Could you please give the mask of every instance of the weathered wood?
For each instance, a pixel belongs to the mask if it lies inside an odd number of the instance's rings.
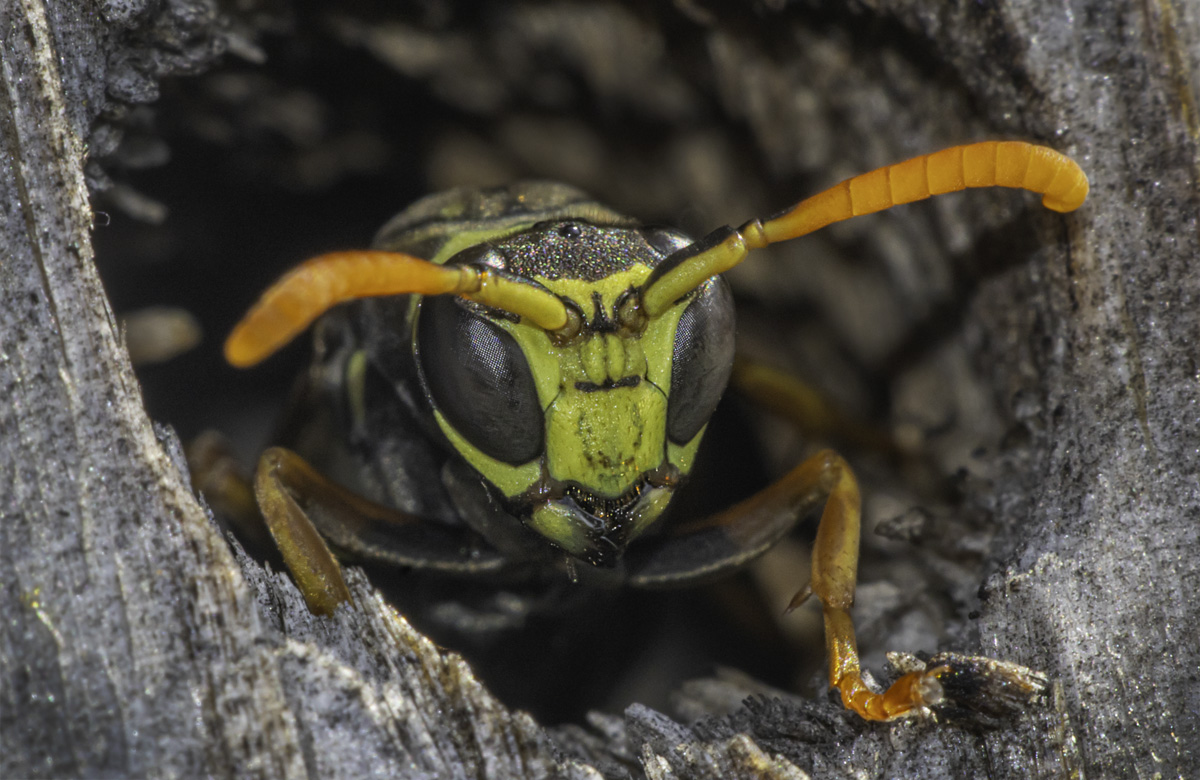
[[[941,464],[968,470],[962,512],[989,516],[975,527],[938,517],[908,529],[932,547],[977,546],[980,568],[958,568],[947,553],[905,551],[926,570],[882,569],[916,591],[937,584],[954,603],[970,603],[984,576],[976,618],[949,617],[952,642],[1047,671],[1062,687],[1055,703],[987,734],[917,722],[861,727],[826,702],[766,698],[717,716],[754,687],[735,678],[688,688],[675,719],[641,708],[552,734],[493,700],[458,659],[425,641],[352,574],[359,609],[322,622],[307,615],[288,581],[233,553],[187,487],[172,434],[152,428],[93,265],[83,139],[111,153],[122,107],[155,98],[160,75],[212,68],[231,28],[206,6],[103,3],[85,14],[68,3],[10,0],[0,7],[0,220],[0,581],[0,775],[7,777],[241,776],[584,777],[640,770],[650,777],[802,776],[929,777],[1187,777],[1200,772],[1200,526],[1200,225],[1200,13],[1194,3],[950,4],[921,1],[795,6],[681,3],[647,13],[637,4],[490,4],[480,21],[396,20],[394,27],[340,16],[317,24],[345,45],[370,51],[460,113],[489,119],[477,138],[450,133],[434,147],[427,175],[437,187],[484,175],[548,175],[585,186],[633,214],[693,219],[701,229],[782,206],[801,179],[821,183],[949,143],[996,135],[1045,140],[1077,157],[1094,182],[1089,204],[1069,217],[1019,210],[1004,196],[957,198],[777,252],[736,279],[741,295],[769,313],[797,298],[826,304],[847,353],[888,377],[893,419],[951,431],[930,441]],[[914,597],[882,583],[861,599],[871,649],[905,647]],[[671,128],[660,147],[611,132],[621,125],[580,109]],[[906,338],[920,342],[909,364],[885,367]],[[807,362],[808,337],[786,336],[795,365]],[[933,347],[923,347],[924,321],[947,326]],[[565,87],[538,69],[548,60],[567,74]],[[751,312],[742,328],[750,339],[764,327]],[[972,256],[1000,267],[973,277]]]
[[[4,294],[0,364],[3,497],[3,710],[0,725],[0,773],[5,777],[278,777],[387,775],[412,777],[597,776],[593,771],[561,765],[547,736],[526,716],[509,712],[482,689],[459,658],[444,653],[412,630],[358,578],[353,579],[361,611],[347,611],[332,622],[315,620],[254,563],[239,562],[191,493],[173,434],[152,428],[93,265],[80,127],[65,110],[90,83],[84,73],[62,72],[48,8],[30,1],[4,19]]]

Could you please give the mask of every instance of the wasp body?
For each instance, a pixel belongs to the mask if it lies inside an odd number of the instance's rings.
[[[257,363],[317,319],[315,359],[285,447],[271,448],[260,459],[253,489],[263,517],[313,612],[326,613],[350,599],[335,558],[376,561],[463,577],[565,579],[583,572],[643,589],[702,581],[742,567],[787,533],[809,507],[824,502],[810,577],[791,605],[816,594],[823,607],[831,678],[846,705],[870,720],[895,718],[938,701],[953,669],[946,665],[909,672],[880,695],[861,680],[851,615],[858,556],[860,497],[855,476],[842,458],[828,449],[800,463],[775,483],[718,514],[663,523],[664,511],[687,478],[707,424],[730,379],[753,399],[771,404],[789,396],[790,380],[735,361],[733,302],[722,274],[757,248],[803,235],[835,221],[966,187],[1006,185],[1041,192],[1048,207],[1066,212],[1083,203],[1088,183],[1077,165],[1058,153],[1028,144],[988,142],[958,147],[859,176],[767,220],[721,229],[696,242],[674,230],[642,226],[565,185],[531,183],[490,191],[456,191],[421,200],[382,229],[371,251],[334,253],[309,260],[272,287],[229,337],[225,354],[236,366]]]

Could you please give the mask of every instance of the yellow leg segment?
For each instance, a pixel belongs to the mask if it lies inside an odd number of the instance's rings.
[[[839,689],[844,706],[869,720],[890,720],[907,714],[918,708],[936,703],[943,698],[942,689],[936,677],[943,667],[924,672],[911,672],[900,677],[881,695],[867,687],[861,676],[852,620],[847,610],[825,608],[824,613],[827,652],[830,671],[830,686]]]
[[[857,481],[845,460],[831,450],[825,450],[804,462],[801,467],[828,494],[814,545],[811,583],[792,600],[791,608],[797,606],[811,593],[821,601],[824,615],[830,684],[840,691],[844,705],[867,720],[889,720],[941,699],[941,687],[936,677],[941,669],[905,674],[881,694],[871,691],[862,679],[853,624],[849,611],[853,603],[859,551],[861,504]]]
[[[845,706],[869,720],[889,720],[941,699],[941,687],[936,678],[941,669],[904,675],[881,695],[870,690],[862,679],[853,624],[849,611],[854,601],[860,540],[861,502],[858,484],[847,462],[833,450],[824,450],[805,461],[793,473],[797,492],[822,491],[827,497],[814,545],[811,583],[795,595],[788,609],[794,609],[814,594],[823,603],[830,685],[839,689]],[[737,389],[767,409],[787,419],[809,435],[842,434],[859,445],[893,454],[900,452],[885,434],[850,422],[815,391],[792,376],[738,356],[731,381]]]
[[[908,455],[886,431],[851,418],[817,390],[793,376],[768,365],[737,354],[729,383],[738,390],[753,399],[757,404],[793,424],[805,436],[824,441],[832,438],[855,447],[876,451],[895,459]]]
[[[824,450],[808,458],[767,488],[720,513],[676,526],[661,546],[648,548],[652,551],[643,560],[631,555],[630,585],[646,588],[675,587],[691,582],[706,580],[741,567],[763,553],[803,517],[807,509],[824,499],[824,506],[813,549],[812,570],[809,582],[791,599],[789,611],[815,595],[823,606],[831,686],[839,689],[845,706],[868,720],[887,720],[942,700],[942,687],[937,678],[946,671],[944,665],[903,676],[881,695],[869,689],[862,678],[850,610],[854,600],[859,552],[861,511],[859,487],[848,463],[833,450]],[[694,565],[696,560],[708,560],[708,565],[699,569]]]
[[[266,524],[288,568],[302,593],[311,612],[318,615],[330,615],[339,604],[353,602],[336,560],[326,544],[292,494],[306,495],[344,492],[321,476],[299,456],[285,448],[273,447],[264,452],[259,461],[255,477],[254,492]]]
[[[202,494],[218,516],[234,529],[244,546],[258,552],[271,549],[272,543],[257,506],[250,481],[246,478],[229,441],[221,434],[211,430],[203,432],[186,445],[186,454],[193,488]]]
[[[217,433],[205,432],[189,445],[187,453],[194,487],[203,493],[218,514],[234,526],[243,542],[262,553],[274,547],[278,549],[313,614],[328,615],[340,604],[350,602],[351,597],[334,556],[294,496],[310,496],[316,500],[354,508],[364,502],[321,477],[299,455],[279,447],[269,449],[262,455],[252,484],[242,476],[228,442]]]

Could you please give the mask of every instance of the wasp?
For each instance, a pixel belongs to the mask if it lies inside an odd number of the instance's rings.
[[[253,367],[316,322],[314,355],[287,447],[270,447],[259,458],[252,488],[258,510],[312,613],[323,615],[352,600],[337,560],[377,562],[463,578],[571,578],[586,570],[633,588],[683,587],[735,571],[764,553],[816,505],[824,503],[813,549],[811,577],[791,601],[792,608],[815,594],[823,610],[830,681],[847,707],[868,720],[890,720],[937,703],[955,671],[949,664],[909,671],[880,694],[862,680],[852,619],[860,532],[860,490],[844,458],[828,448],[808,458],[766,488],[709,517],[662,519],[673,498],[686,484],[711,415],[731,382],[751,399],[775,407],[796,396],[797,381],[736,356],[734,299],[722,275],[758,248],[799,237],[835,222],[966,188],[1000,186],[1039,192],[1047,208],[1066,213],[1082,205],[1090,185],[1077,163],[1052,149],[1021,142],[990,141],[954,147],[851,178],[768,219],[720,229],[697,241],[673,229],[643,226],[566,185],[536,181],[493,190],[456,190],[422,199],[382,227],[371,250],[334,252],[304,262],[270,287],[231,333],[224,349],[233,366]]]

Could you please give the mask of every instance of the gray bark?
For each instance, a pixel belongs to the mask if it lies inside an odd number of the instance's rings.
[[[847,405],[868,394],[847,361],[886,373],[892,421],[921,427],[942,468],[967,470],[959,512],[983,518],[974,527],[938,513],[912,530],[933,551],[912,551],[884,566],[879,577],[913,576],[952,605],[975,604],[975,619],[943,610],[944,634],[962,647],[1045,670],[1058,684],[1051,701],[1000,727],[981,732],[915,720],[863,728],[826,701],[765,697],[738,704],[756,686],[732,676],[688,688],[671,718],[640,706],[553,733],[493,699],[461,660],[418,635],[351,569],[357,608],[324,621],[308,615],[290,582],[232,550],[190,490],[173,433],[152,426],[94,265],[86,155],[122,157],[129,106],[155,99],[160,77],[212,69],[226,45],[256,59],[249,22],[221,18],[206,5],[8,1],[0,7],[0,203],[0,582],[0,776],[21,777],[363,776],[466,777],[645,775],[652,777],[1188,777],[1200,772],[1200,567],[1196,555],[1200,506],[1200,10],[1195,3],[863,3],[844,7],[683,3],[642,15],[635,4],[488,5],[487,25],[434,14],[382,24],[340,16],[320,20],[328,39],[370,52],[467,121],[432,142],[426,174],[433,187],[523,174],[564,178],[648,219],[681,216],[703,228],[769,212],[813,186],[950,143],[997,135],[1041,140],[1074,155],[1092,177],[1092,198],[1067,218],[1019,208],[1020,198],[972,193],[780,250],[735,278],[742,296],[767,312],[798,296],[826,310],[834,324],[777,335],[752,312],[741,327],[751,350],[762,331],[791,366],[816,365],[820,382],[848,376]],[[885,582],[860,591],[865,648],[904,648],[917,607]],[[668,129],[671,141],[654,150],[612,132],[628,116]],[[557,96],[575,89],[596,103],[598,117]],[[1017,255],[976,277],[971,258]],[[892,369],[886,357],[913,340],[917,356]],[[830,336],[854,361],[820,355]],[[902,506],[912,496],[882,483],[881,493]],[[893,607],[872,607],[866,593],[895,597]],[[867,539],[868,553],[897,553],[880,540]],[[91,184],[104,188],[108,173],[92,164]],[[119,186],[128,207],[147,205]],[[949,324],[935,339],[925,323]]]

